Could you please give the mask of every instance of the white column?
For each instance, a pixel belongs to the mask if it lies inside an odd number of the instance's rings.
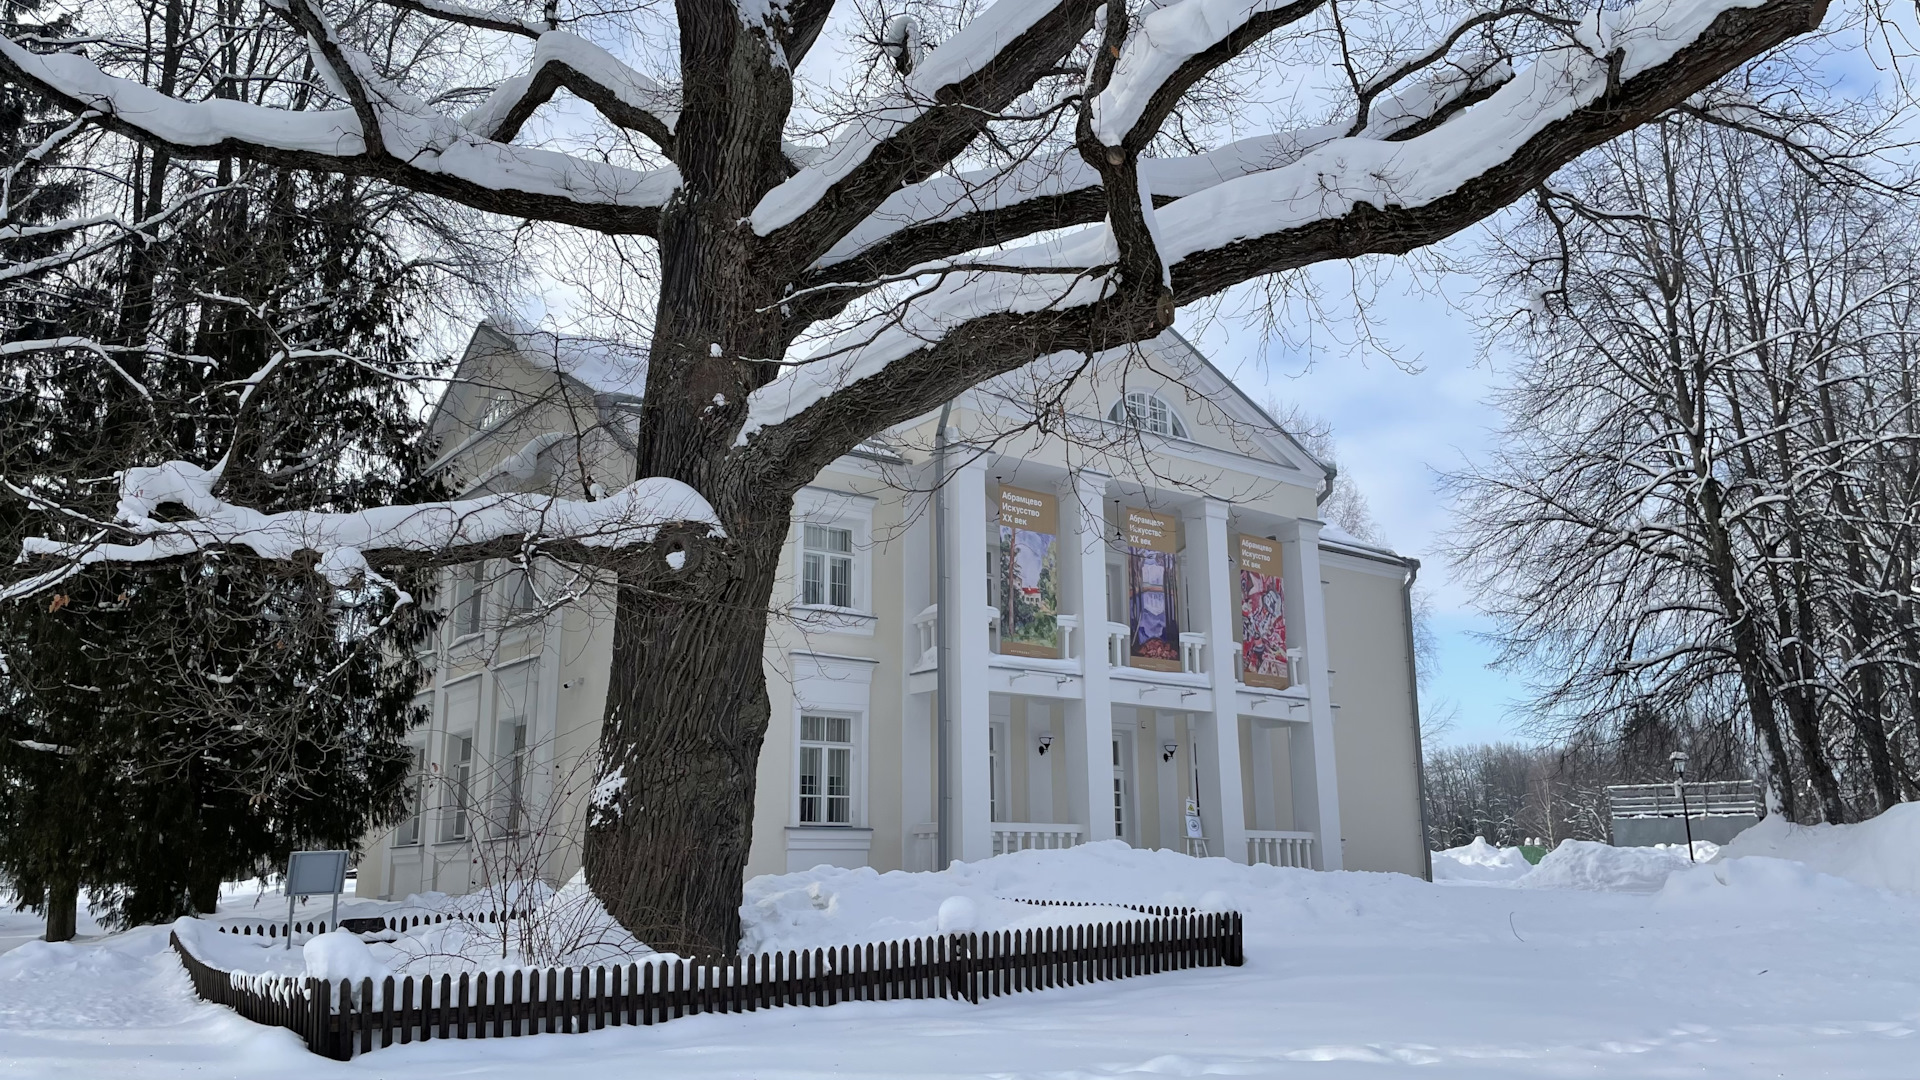
[[[1294,730],[1290,750],[1295,828],[1317,833],[1316,865],[1321,870],[1340,870],[1343,864],[1326,624],[1325,598],[1317,541],[1323,522],[1299,518],[1284,554],[1284,579],[1288,594],[1288,645],[1303,650],[1298,671],[1308,693],[1309,722]]]
[[[952,634],[948,680],[951,714],[952,819],[956,834],[950,850],[954,858],[972,862],[992,855],[990,815],[991,789],[989,731],[989,643],[986,586],[986,468],[976,457],[950,474],[946,489],[951,611],[940,611],[942,633]]]
[[[1105,494],[1109,475],[1085,468],[1066,481],[1061,492],[1065,589],[1080,623],[1080,644],[1083,697],[1068,707],[1064,750],[1069,756],[1069,801],[1076,822],[1086,827],[1088,841],[1113,839],[1112,746],[1112,704],[1106,641],[1107,610]]]
[[[1207,665],[1211,672],[1213,708],[1210,714],[1198,714],[1205,735],[1199,762],[1202,784],[1201,798],[1203,821],[1213,822],[1206,831],[1216,839],[1217,853],[1242,864],[1248,859],[1237,706],[1232,659],[1232,621],[1237,611],[1228,557],[1228,504],[1215,499],[1206,499],[1186,516],[1186,554],[1193,612],[1200,629],[1207,635]]]

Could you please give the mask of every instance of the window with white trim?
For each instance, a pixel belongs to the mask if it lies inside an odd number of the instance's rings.
[[[538,668],[529,662],[512,666],[497,673],[494,698],[496,721],[492,766],[493,805],[489,814],[489,834],[495,837],[518,835],[525,830],[527,815],[527,788],[530,759],[528,740],[530,718],[534,711],[538,682]]]
[[[800,717],[801,732],[797,789],[800,825],[852,825],[853,753],[854,720],[849,715],[805,714]]]
[[[519,616],[533,612],[539,606],[539,600],[535,590],[531,572],[521,568],[514,568],[507,576],[507,593],[509,614]]]
[[[826,606],[851,609],[857,606],[854,584],[854,550],[852,529],[806,522],[802,531],[801,603],[810,606]]]
[[[467,837],[469,829],[469,817],[473,767],[473,738],[470,732],[448,736],[445,804],[442,809],[441,842],[457,841]]]
[[[453,572],[454,578],[453,632],[456,638],[477,635],[482,631],[485,597],[485,563],[473,563],[456,567]]]
[[[1108,421],[1125,424],[1154,434],[1187,439],[1188,433],[1185,424],[1165,399],[1149,392],[1135,391],[1127,393],[1109,412]]]

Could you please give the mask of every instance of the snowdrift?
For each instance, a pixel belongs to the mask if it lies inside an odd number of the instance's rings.
[[[1659,890],[1673,871],[1686,869],[1693,865],[1684,846],[1618,847],[1592,841],[1566,840],[1546,855],[1532,871],[1514,882],[1516,886],[1526,888],[1568,888],[1601,891],[1649,893]],[[1707,841],[1696,841],[1695,858],[1702,861],[1712,858],[1717,849]]]
[[[1492,845],[1482,837],[1476,837],[1470,844],[1432,853],[1433,880],[1437,882],[1510,882],[1530,873],[1534,868],[1518,847],[1499,848]]]
[[[1774,815],[1745,831],[1719,850],[1718,859],[1726,860],[1762,857],[1793,860],[1820,872],[1868,886],[1920,896],[1920,803],[1908,803],[1893,807],[1874,818],[1855,824],[1801,826]]]

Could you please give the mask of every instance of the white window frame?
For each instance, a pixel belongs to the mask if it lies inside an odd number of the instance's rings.
[[[488,809],[487,833],[490,840],[520,835],[525,831],[527,806],[532,775],[532,748],[538,713],[541,668],[538,660],[530,658],[494,669],[492,690],[493,742],[488,771]],[[516,715],[509,695],[503,692],[502,684],[513,677],[522,679],[522,698]],[[517,718],[522,744],[515,748],[506,745],[507,723]],[[517,768],[518,808],[513,806],[514,796],[504,787],[514,779]]]
[[[808,709],[798,713],[797,746],[794,786],[794,821],[799,827],[854,828],[858,821],[856,810],[861,760],[860,746],[861,726],[858,717],[848,710]],[[819,755],[818,775],[824,781],[831,776],[831,758],[835,751],[844,751],[846,755],[845,792],[837,795],[827,788],[809,795],[802,786],[809,751]],[[833,721],[842,721],[846,724],[845,741],[831,738]],[[844,820],[832,820],[834,799],[845,799]],[[817,738],[808,738],[808,720],[819,720],[823,729]],[[818,800],[818,814],[810,821],[807,817],[809,800]]]
[[[465,843],[473,834],[471,815],[473,805],[474,771],[477,755],[474,730],[448,731],[444,739],[445,751],[444,787],[438,834],[440,843]],[[460,758],[463,742],[466,758]]]
[[[832,608],[836,610],[857,610],[854,576],[857,557],[854,551],[853,529],[842,525],[802,521],[799,526],[801,534],[800,599],[803,606]],[[832,541],[844,537],[846,547],[842,549]],[[827,543],[815,544],[816,533]],[[818,597],[812,595],[817,586]]]
[[[876,622],[873,587],[873,519],[878,500],[869,496],[811,486],[796,493],[792,532],[792,593],[799,618],[811,629],[871,636]],[[805,604],[806,525],[847,530],[851,535],[851,605]]]
[[[1108,412],[1108,421],[1160,436],[1181,439],[1190,439],[1189,428],[1180,413],[1162,396],[1149,390],[1126,391]],[[1165,420],[1165,430],[1155,425],[1155,421],[1163,415]]]
[[[789,827],[805,829],[868,829],[869,781],[868,765],[871,706],[871,681],[878,662],[858,658],[797,651],[789,654],[795,698],[790,712]],[[849,717],[852,743],[849,823],[845,825],[801,822],[799,783],[803,715],[832,715]]]
[[[486,562],[480,561],[452,567],[450,586],[452,599],[449,622],[453,642],[457,642],[480,636],[486,628],[486,606],[489,589]],[[473,614],[471,630],[465,613],[470,610]]]

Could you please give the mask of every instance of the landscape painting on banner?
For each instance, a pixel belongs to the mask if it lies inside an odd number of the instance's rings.
[[[1129,665],[1140,668],[1174,672],[1181,671],[1178,619],[1176,521],[1172,516],[1129,507],[1124,509],[1124,540],[1128,547],[1128,570]]]
[[[1001,487],[999,500],[1001,561],[1004,569],[1001,602],[1002,619],[1000,652],[1007,654],[1058,659],[1060,652],[1058,629],[1058,506],[1054,496],[1010,487]]]
[[[1240,627],[1242,662],[1242,682],[1247,685],[1284,690],[1289,686],[1282,568],[1279,545],[1273,540],[1239,533],[1236,539],[1241,594]]]

